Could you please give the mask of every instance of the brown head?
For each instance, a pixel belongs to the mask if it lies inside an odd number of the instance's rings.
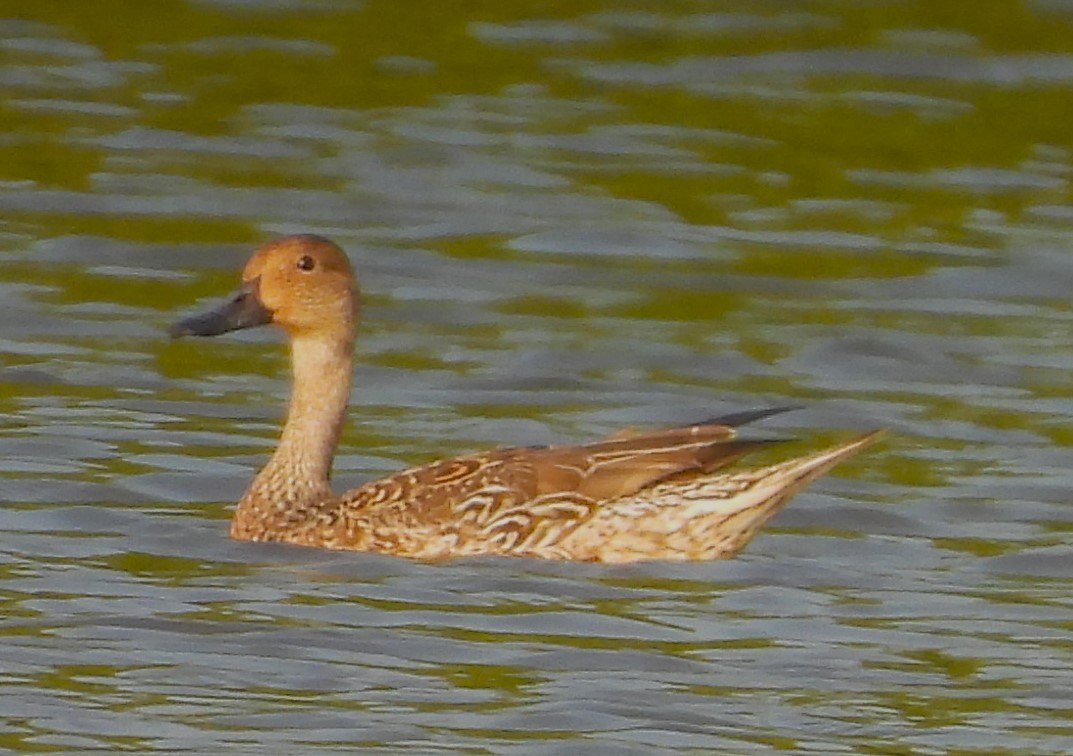
[[[170,330],[173,337],[188,335],[210,336],[271,323],[283,328],[292,338],[326,332],[337,332],[341,327],[351,334],[357,316],[358,302],[357,282],[345,253],[329,240],[315,235],[305,234],[279,238],[263,245],[252,255],[243,270],[241,285],[223,304],[210,311],[187,318],[173,325]]]

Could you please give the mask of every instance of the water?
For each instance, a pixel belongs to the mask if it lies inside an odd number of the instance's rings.
[[[338,751],[524,753],[748,752],[928,754],[1073,753],[1070,569],[1073,339],[1070,188],[1073,9],[1068,3],[585,3],[197,2],[52,4],[0,2],[0,450],[0,749],[10,752],[320,753]],[[855,429],[889,426],[893,438],[800,494],[736,560],[609,567],[490,558],[431,565],[384,557],[236,543],[225,538],[230,506],[273,444],[288,386],[284,353],[270,331],[170,343],[166,324],[232,287],[245,254],[261,239],[298,230],[327,234],[351,252],[366,295],[352,412],[335,471],[340,487],[413,463],[485,446],[590,440],[624,425],[680,423],[746,407],[798,404],[805,409],[769,420],[756,432],[804,438],[805,449]]]

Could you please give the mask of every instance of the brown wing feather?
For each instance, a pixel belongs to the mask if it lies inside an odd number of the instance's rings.
[[[628,447],[610,450],[603,444],[579,447],[552,448],[532,460],[539,494],[550,494],[557,491],[573,491],[597,500],[610,500],[632,494],[671,477],[692,473],[709,472],[727,465],[768,442],[728,440],[683,441],[674,438],[654,439],[632,438]]]
[[[707,472],[729,464],[748,452],[768,442],[733,440],[734,429],[723,425],[702,425],[655,431],[578,446],[503,449],[481,454],[469,455],[410,469],[356,488],[343,495],[340,514],[381,516],[412,525],[458,523],[461,528],[490,528],[499,520],[499,528],[517,532],[516,538],[525,539],[526,533],[545,529],[539,524],[554,519],[562,529],[571,521],[583,522],[599,503],[626,496],[673,477]]]

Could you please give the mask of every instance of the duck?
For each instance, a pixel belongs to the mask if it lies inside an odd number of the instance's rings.
[[[738,427],[788,408],[750,410],[684,426],[620,432],[588,444],[498,448],[415,466],[336,495],[330,483],[331,468],[348,408],[360,301],[358,282],[346,253],[330,240],[310,233],[274,239],[256,249],[242,270],[240,286],[217,306],[177,321],[170,329],[171,337],[209,337],[270,324],[283,330],[289,342],[292,372],[290,401],[277,446],[236,505],[229,536],[242,540],[383,553],[427,561],[493,555],[608,563],[650,560],[714,560],[736,555],[791,497],[829,469],[880,439],[882,429],[794,458],[750,468],[734,465],[743,457],[774,442],[738,438]]]

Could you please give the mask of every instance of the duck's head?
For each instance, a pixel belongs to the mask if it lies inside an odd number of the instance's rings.
[[[175,323],[170,330],[172,336],[210,336],[271,323],[280,326],[293,337],[340,331],[352,333],[358,306],[356,279],[345,253],[329,240],[315,235],[304,234],[275,239],[258,248],[243,269],[241,286],[218,307]]]

